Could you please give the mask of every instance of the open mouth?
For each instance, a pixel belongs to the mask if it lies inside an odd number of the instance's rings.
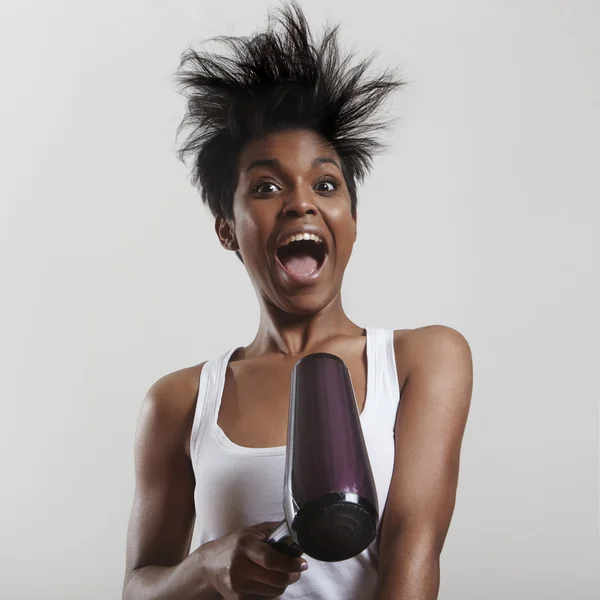
[[[325,261],[327,254],[326,245],[321,241],[313,239],[302,239],[298,240],[293,240],[279,247],[276,252],[276,259],[289,276],[296,280],[300,281],[316,277],[320,271]]]

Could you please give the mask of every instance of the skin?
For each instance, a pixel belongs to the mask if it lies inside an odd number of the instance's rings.
[[[277,132],[247,144],[239,160],[239,178],[233,204],[233,221],[217,218],[214,227],[224,249],[240,252],[260,303],[260,325],[253,341],[235,353],[228,367],[218,423],[228,437],[239,445],[251,447],[283,446],[286,442],[290,378],[293,366],[300,357],[319,350],[339,355],[348,367],[361,411],[366,396],[366,367],[365,330],[351,321],[344,312],[340,292],[344,273],[356,236],[356,224],[337,152],[315,133],[304,130]],[[299,579],[302,559],[286,557],[262,542],[277,522],[258,524],[202,546],[188,556],[194,522],[193,492],[195,483],[190,456],[189,441],[202,364],[170,374],[153,384],[143,403],[136,442],[136,489],[128,536],[124,598],[154,600],[161,598],[274,598]],[[394,332],[394,347],[402,399],[397,416],[394,470],[379,539],[380,562],[375,600],[435,600],[439,586],[439,559],[454,510],[461,446],[472,391],[472,363],[469,345],[459,332],[441,325]],[[275,238],[289,227],[304,223],[319,226],[325,234],[329,257],[317,282],[308,285],[293,283],[283,275],[274,260]]]

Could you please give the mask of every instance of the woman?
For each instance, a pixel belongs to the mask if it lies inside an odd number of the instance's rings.
[[[391,72],[367,80],[368,60],[351,69],[338,52],[335,29],[327,31],[318,47],[314,45],[301,10],[294,4],[280,12],[281,32],[272,27],[251,38],[219,38],[234,51],[228,56],[188,51],[182,61],[179,77],[189,96],[188,111],[182,124],[192,130],[179,156],[194,156],[194,180],[215,217],[215,230],[223,247],[242,259],[260,302],[260,326],[252,342],[199,365],[172,373],[154,383],[143,404],[136,444],[136,490],[129,531],[124,599],[135,600],[226,598],[396,599],[431,600],[438,596],[439,558],[454,508],[461,443],[470,401],[472,381],[470,349],[457,331],[441,326],[395,331],[356,325],[344,313],[339,291],[356,236],[356,186],[369,169],[372,153],[381,147],[373,135],[384,125],[374,117],[383,100],[401,84]],[[382,512],[377,538],[369,548],[355,558],[335,564],[288,556],[270,547],[264,540],[283,517],[282,494],[291,368],[303,355],[323,351],[342,357],[351,375]],[[189,554],[194,525],[201,545]]]

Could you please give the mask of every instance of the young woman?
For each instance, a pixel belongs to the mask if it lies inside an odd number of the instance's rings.
[[[194,156],[193,178],[215,217],[215,229],[222,246],[242,259],[260,302],[260,325],[252,342],[198,365],[167,375],[152,386],[143,404],[136,444],[136,490],[128,537],[125,600],[266,598],[342,600],[433,600],[438,596],[439,558],[454,508],[461,444],[470,402],[472,377],[470,349],[457,331],[441,326],[398,331],[356,325],[344,314],[341,298],[342,279],[357,235],[357,185],[368,171],[373,152],[381,147],[373,134],[384,125],[375,118],[380,104],[400,83],[391,72],[368,79],[369,60],[351,68],[336,46],[337,28],[327,30],[319,45],[314,44],[301,10],[294,4],[280,12],[279,25],[251,38],[219,38],[233,51],[227,56],[189,50],[182,60],[179,76],[190,100],[183,124],[192,130],[179,156]],[[282,496],[291,371],[298,359],[312,352],[329,352],[342,358],[350,372],[379,499],[381,519],[376,541],[357,557],[337,563],[318,562],[307,556],[292,558],[270,547],[264,540],[283,517]],[[194,526],[201,545],[190,554]]]

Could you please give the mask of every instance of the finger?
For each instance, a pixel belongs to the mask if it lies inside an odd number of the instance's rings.
[[[304,559],[287,555],[277,550],[264,541],[255,540],[251,538],[245,541],[244,546],[245,555],[254,563],[269,570],[285,573],[299,573],[306,569],[308,563]]]
[[[277,598],[283,595],[286,591],[286,587],[274,587],[254,580],[249,586],[250,586],[247,592],[243,593],[241,597],[245,600],[251,598],[261,598],[261,600],[265,598]]]
[[[255,530],[257,534],[260,539],[267,539],[270,534],[280,525],[280,521],[275,521],[271,522],[270,521],[266,522],[262,522],[250,527]]]
[[[264,542],[259,544],[259,551],[262,555],[262,565],[266,568],[270,570],[280,571],[286,573],[300,573],[304,571],[308,568],[308,563],[304,558],[289,555],[279,550]]]
[[[252,563],[255,570],[252,571],[254,579],[268,585],[279,588],[283,587],[284,588],[295,583],[300,579],[301,573],[299,572],[285,572],[277,570],[274,570]]]
[[[261,593],[268,592],[277,595],[281,595],[288,586],[298,581],[300,577],[300,573],[286,573],[267,569],[251,561],[247,557],[243,557],[245,562],[243,566],[244,578],[247,583],[248,591],[260,590]]]

